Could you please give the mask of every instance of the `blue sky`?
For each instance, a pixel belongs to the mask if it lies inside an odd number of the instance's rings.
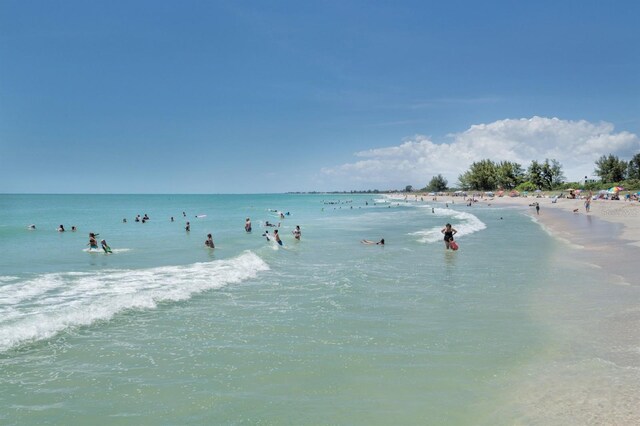
[[[484,158],[519,161],[526,167],[530,159],[558,158],[570,180],[592,174],[594,159],[610,152],[627,159],[640,150],[640,2],[631,1],[486,1],[271,1],[267,2],[213,1],[160,2],[156,1],[0,1],[0,192],[63,193],[240,193],[421,187],[440,172],[453,184],[472,161]]]

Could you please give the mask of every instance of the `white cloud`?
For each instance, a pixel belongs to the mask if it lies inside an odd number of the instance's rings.
[[[534,116],[529,119],[506,119],[487,124],[474,125],[462,133],[450,134],[451,143],[435,143],[426,136],[418,135],[408,138],[400,145],[363,151],[354,154],[362,159],[355,162],[322,169],[323,176],[349,188],[376,187],[382,189],[403,187],[408,184],[423,187],[434,175],[443,174],[453,186],[457,180],[458,175],[466,171],[472,162],[488,158],[494,161],[511,161],[519,163],[526,168],[532,160],[556,159],[563,165],[563,169],[568,180],[578,180],[587,175],[592,176],[595,160],[601,156],[611,153],[627,160],[640,150],[640,137],[627,131],[615,132],[612,123],[603,122],[595,124],[584,120],[572,121]]]

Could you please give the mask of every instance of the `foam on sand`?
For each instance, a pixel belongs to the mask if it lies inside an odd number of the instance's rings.
[[[185,300],[195,294],[253,278],[261,271],[269,270],[268,265],[252,251],[247,251],[234,258],[180,266],[170,266],[137,270],[105,270],[83,273],[55,273],[39,275],[25,280],[5,280],[5,285],[0,286],[0,353],[24,343],[46,339],[67,328],[88,325],[100,320],[108,320],[118,313],[128,309],[155,309],[160,302]]]

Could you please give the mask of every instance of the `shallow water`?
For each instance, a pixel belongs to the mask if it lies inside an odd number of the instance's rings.
[[[100,418],[119,423],[268,423],[323,424],[508,423],[544,419],[539,401],[561,401],[584,390],[584,382],[621,378],[618,369],[592,369],[592,360],[606,355],[606,341],[593,341],[591,326],[606,327],[607,319],[599,321],[594,301],[606,294],[609,307],[622,307],[636,291],[632,285],[610,293],[607,274],[599,270],[567,285],[566,274],[580,274],[585,264],[559,263],[559,254],[574,250],[542,231],[539,225],[516,210],[393,201],[368,196],[324,195],[272,195],[0,196],[0,309],[0,356],[3,384],[0,395],[7,408],[0,413],[2,422],[86,424]],[[112,255],[85,252],[88,232],[98,232],[115,249]],[[444,251],[439,231],[447,221],[459,230],[459,252]],[[278,247],[261,236],[265,221],[279,222],[284,246]],[[539,381],[552,380],[565,392],[545,393]],[[360,240],[385,238],[385,247],[362,245]],[[207,233],[212,232],[217,247],[212,251],[203,245]],[[302,241],[295,241],[291,233],[296,224],[302,226]],[[245,218],[251,217],[255,230],[248,235],[243,229]],[[132,222],[136,213],[152,217],[146,224]],[[628,395],[634,385],[621,382],[620,395]],[[59,223],[78,232],[55,232]],[[271,209],[292,213],[283,220]],[[636,359],[628,356],[629,368],[637,368]],[[185,221],[191,221],[191,232],[184,231]],[[573,299],[578,306],[565,307]],[[26,230],[34,222],[36,231]]]

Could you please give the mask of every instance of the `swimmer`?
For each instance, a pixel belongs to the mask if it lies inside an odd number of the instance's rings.
[[[74,232],[77,230],[76,226],[72,226],[71,231]]]
[[[64,226],[61,224],[57,230],[59,232],[65,232]]]
[[[30,224],[27,228],[30,230],[34,230],[36,229],[36,225],[34,224]]]
[[[292,232],[296,240],[300,240],[301,236],[301,230],[299,225],[296,225],[296,227]]]
[[[454,241],[454,235],[458,232],[456,229],[452,228],[451,224],[447,223],[443,229],[442,228],[441,233],[445,235],[444,236],[445,248],[448,249],[450,248],[450,243]]]
[[[106,241],[107,240],[103,240],[105,239],[101,240],[101,246],[105,253],[112,253],[112,251],[110,247],[108,245]]]
[[[127,219],[125,218],[123,218],[122,223],[127,223]]]
[[[186,232],[190,232],[190,222],[186,222],[186,224],[185,228]]]
[[[248,233],[252,231],[252,227],[250,218],[246,218],[245,225],[245,231]]]
[[[208,234],[207,236],[207,240],[205,242],[205,246],[206,246],[213,249],[215,246],[212,238],[212,234]]]
[[[268,230],[266,230],[264,234],[261,235],[267,238],[265,239],[268,241],[270,241],[270,235]]]
[[[372,245],[385,245],[385,241],[383,237],[379,242],[377,242],[369,240],[361,240],[362,245],[363,244]]]
[[[281,241],[280,237],[278,233],[278,230],[275,230],[274,233],[274,238],[277,243],[282,246],[283,244],[282,239]]]

